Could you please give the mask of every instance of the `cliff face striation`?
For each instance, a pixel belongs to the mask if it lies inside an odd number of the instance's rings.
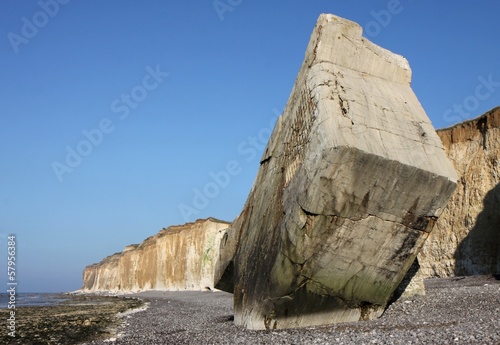
[[[278,120],[264,153],[256,180],[241,214],[226,233],[221,248],[220,266],[216,268],[217,286],[234,292],[235,323],[251,329],[266,329],[300,327],[371,319],[381,315],[393,293],[409,269],[456,186],[456,174],[435,131],[410,86],[411,70],[404,58],[375,45],[362,37],[362,28],[355,23],[332,15],[321,15],[312,34],[303,62],[285,110]]]
[[[443,143],[450,159],[454,165],[459,177],[456,190],[418,256],[420,268],[419,276],[428,277],[444,277],[458,275],[500,274],[500,106],[477,118],[437,132]]]
[[[232,224],[211,218],[165,229],[140,244],[126,247],[124,251],[85,268],[83,291],[198,290],[216,287],[234,294],[235,323],[251,329],[267,329],[301,327],[371,319],[381,315],[396,290],[409,270],[419,270],[415,278],[459,275],[500,274],[500,107],[478,118],[436,133],[410,86],[411,72],[408,62],[402,57],[375,45],[362,37],[362,28],[355,23],[332,15],[321,15],[312,34],[303,62],[285,110],[278,120],[261,159],[259,171],[242,212]]]
[[[82,291],[88,292],[105,291],[177,290],[201,290],[214,287],[213,276],[215,262],[219,255],[218,248],[223,234],[221,230],[228,227],[229,223],[210,218],[179,226],[172,226],[147,239],[140,244],[128,246],[121,252],[108,257],[99,263],[88,266],[84,269]]]

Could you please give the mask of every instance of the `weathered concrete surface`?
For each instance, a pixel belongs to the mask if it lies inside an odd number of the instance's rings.
[[[214,287],[214,266],[219,255],[218,250],[223,234],[223,229],[228,227],[229,223],[210,218],[179,226],[172,226],[145,240],[139,245],[128,246],[121,252],[108,257],[99,263],[88,266],[84,269],[82,290],[87,292],[106,291],[115,291],[134,292],[148,290],[201,290]]]
[[[405,59],[363,39],[360,25],[332,15],[321,15],[313,32],[304,61],[284,112],[279,119],[263,155],[259,172],[242,213],[227,232],[221,245],[220,266],[216,271],[216,279],[221,279],[219,286],[234,290],[235,322],[251,329],[299,327],[369,319],[380,316],[388,301],[414,260],[456,185],[456,175],[428,118],[410,87],[411,71]],[[234,286],[230,281],[232,269]]]
[[[445,277],[457,275],[471,275],[500,274],[500,108],[496,108],[473,120],[458,124],[450,128],[439,130],[438,134],[445,146],[448,156],[453,163],[459,176],[457,188],[439,219],[435,228],[418,255],[420,269],[417,277]]]

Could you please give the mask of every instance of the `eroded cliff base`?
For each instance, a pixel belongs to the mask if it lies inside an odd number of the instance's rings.
[[[228,227],[230,223],[212,218],[208,218],[177,226],[171,226],[148,238],[140,244],[127,246],[124,251],[110,256],[98,263],[85,267],[83,275],[83,292],[96,292],[100,291],[113,292],[134,292],[148,290],[201,290],[214,288],[214,267],[219,256],[219,245],[224,234],[222,230]]]
[[[474,119],[448,128],[436,131],[444,144],[448,157],[452,162],[459,176],[457,187],[431,234],[418,255],[418,260],[420,267],[419,275],[424,278],[435,277],[465,276],[491,274],[500,275],[500,106]]]

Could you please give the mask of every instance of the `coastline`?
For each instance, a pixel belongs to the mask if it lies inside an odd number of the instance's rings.
[[[0,330],[0,343],[8,345],[13,344],[55,344],[59,345],[70,344],[79,344],[90,341],[114,337],[117,327],[121,324],[122,315],[131,310],[145,306],[143,301],[138,298],[110,296],[86,295],[69,293],[61,295],[61,299],[65,298],[64,302],[49,306],[22,306],[16,308],[15,338],[9,335],[10,331],[7,327],[7,320],[9,316],[10,310],[6,308],[0,309],[0,319],[5,321]]]
[[[489,276],[468,277],[439,278],[426,280],[426,295],[399,300],[390,305],[381,318],[375,320],[318,327],[269,331],[255,331],[247,330],[234,324],[233,295],[224,292],[198,291],[175,292],[161,291],[150,291],[133,294],[132,296],[148,300],[151,304],[147,310],[131,315],[119,328],[120,336],[112,342],[99,340],[90,341],[87,345],[187,344],[343,344],[500,344],[500,278]]]
[[[269,331],[255,331],[247,330],[234,324],[233,295],[222,291],[146,291],[117,296],[113,295],[80,293],[64,294],[69,300],[59,305],[48,307],[22,307],[18,309],[19,322],[17,326],[18,336],[14,339],[6,337],[6,326],[0,328],[0,344],[84,344],[88,345],[171,344],[359,344],[363,343],[384,344],[435,344],[439,343],[468,344],[500,344],[500,277],[486,276],[468,277],[437,278],[425,280],[426,295],[401,299],[390,305],[381,318],[375,320],[318,327]],[[5,320],[7,309],[0,309],[0,317]]]

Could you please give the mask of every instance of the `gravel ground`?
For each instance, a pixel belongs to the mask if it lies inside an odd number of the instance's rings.
[[[426,281],[427,295],[399,301],[392,304],[380,319],[355,323],[347,323],[330,326],[299,329],[268,331],[251,331],[235,326],[233,322],[232,295],[221,292],[148,292],[135,295],[150,301],[147,310],[128,315],[119,329],[119,337],[110,341],[94,341],[88,344],[97,345],[148,344],[357,344],[500,344],[500,280],[490,277],[469,277],[464,278],[433,279]]]

